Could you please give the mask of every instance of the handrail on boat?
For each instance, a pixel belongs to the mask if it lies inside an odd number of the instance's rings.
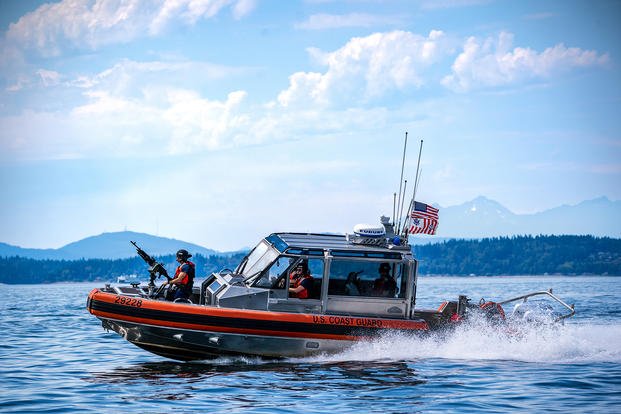
[[[570,317],[575,314],[575,305],[573,304],[569,305],[559,298],[552,293],[552,288],[546,291],[542,291],[532,292],[524,295],[498,302],[501,305],[515,301],[522,300],[525,302],[531,297],[539,295],[546,295],[550,297],[559,303],[570,311],[568,314],[557,317],[553,322],[558,322],[562,320]]]

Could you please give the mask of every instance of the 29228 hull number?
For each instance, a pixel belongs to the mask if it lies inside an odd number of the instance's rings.
[[[137,307],[141,307],[142,305],[142,299],[124,297],[122,296],[115,296],[115,304],[119,304],[129,306]]]

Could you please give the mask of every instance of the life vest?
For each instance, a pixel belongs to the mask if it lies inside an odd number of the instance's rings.
[[[303,299],[307,299],[309,295],[309,292],[307,288],[304,288],[304,289],[297,293],[291,293],[291,296],[296,298]],[[302,281],[309,279],[313,279],[311,275],[306,275],[293,281],[294,282],[292,287],[295,288],[302,285]]]
[[[189,270],[179,284],[179,286],[185,289],[191,289],[193,286],[193,282],[195,274],[195,264],[189,261],[185,261],[187,262],[180,264],[177,268],[175,273],[174,278],[177,278],[180,273],[182,272],[182,268],[185,264],[189,265],[190,269]]]
[[[373,291],[374,295],[380,295],[382,296],[387,295],[391,296],[395,294],[397,290],[397,286],[395,280],[391,277],[382,277],[374,281]]]

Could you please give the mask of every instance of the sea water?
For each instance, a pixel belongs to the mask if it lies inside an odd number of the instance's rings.
[[[104,331],[99,321],[85,310],[86,296],[95,284],[3,285],[0,303],[0,412],[149,412],[262,412],[266,413],[421,412],[621,412],[621,278],[609,277],[419,277],[418,306],[435,309],[444,299],[456,299],[458,294],[465,294],[474,299],[498,300],[537,290],[554,289],[554,293],[569,303],[575,303],[576,315],[561,326],[531,328],[514,335],[475,323],[461,327],[450,335],[419,338],[389,335],[367,343],[360,343],[337,355],[270,361],[253,358],[222,358],[212,361],[185,363],[172,361],[148,353],[130,344],[114,333]]]

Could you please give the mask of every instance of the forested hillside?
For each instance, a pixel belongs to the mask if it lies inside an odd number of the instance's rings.
[[[17,257],[0,258],[0,283],[18,284],[64,282],[75,281],[96,281],[115,282],[119,276],[135,274],[139,276],[139,280],[147,281],[149,279],[148,266],[140,257],[125,259],[110,260],[106,259],[66,260],[40,260]],[[196,264],[196,274],[197,280],[213,272],[228,268],[234,269],[243,257],[243,252],[230,256],[212,255],[207,257],[197,254],[190,259]],[[173,275],[177,265],[174,255],[155,257],[159,262],[163,263],[171,276]],[[164,281],[159,279],[159,283]]]
[[[621,275],[621,239],[599,238],[588,236],[516,236],[512,237],[488,238],[480,240],[451,240],[439,244],[416,246],[414,250],[415,256],[420,260],[419,273],[437,275],[528,275],[554,274],[571,275],[590,274],[605,275]]]
[[[482,239],[478,240],[451,240],[441,243],[414,247],[415,257],[420,260],[419,275],[530,275],[551,274],[574,275],[588,274],[605,275],[621,275],[621,239],[597,238],[590,236],[520,236]],[[0,283],[43,283],[77,281],[91,281],[114,282],[118,276],[136,274],[144,281],[148,280],[147,265],[139,258],[113,260],[99,259],[77,260],[39,260],[16,257],[0,258]],[[213,255],[208,256],[196,255],[192,258],[197,266],[197,279],[224,268],[234,269],[243,257],[243,252],[231,256]],[[169,255],[156,258],[165,265],[169,273],[173,273],[176,266],[174,255]]]

